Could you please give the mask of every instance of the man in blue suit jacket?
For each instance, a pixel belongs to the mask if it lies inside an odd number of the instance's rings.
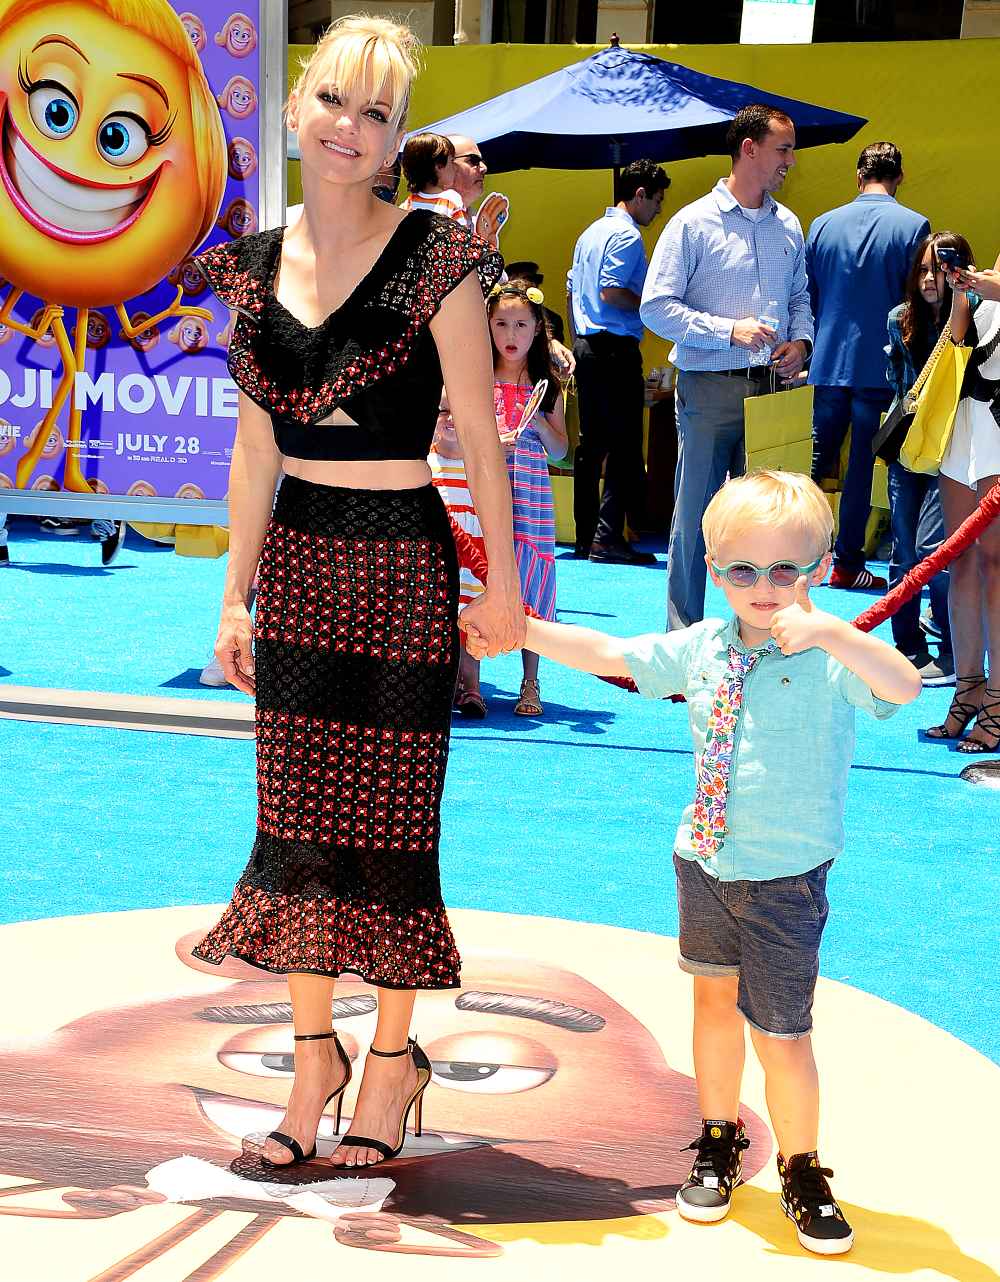
[[[859,157],[857,171],[859,194],[852,202],[821,215],[813,223],[806,243],[806,261],[816,332],[809,381],[814,387],[812,477],[817,481],[839,474],[839,455],[850,426],[851,444],[839,511],[839,523],[830,587],[886,590],[886,580],[875,576],[865,567],[865,531],[869,514],[873,470],[872,439],[892,398],[886,380],[887,315],[903,299],[906,280],[918,246],[930,230],[928,219],[896,202],[895,194],[903,178],[901,151],[890,141],[866,146]]]

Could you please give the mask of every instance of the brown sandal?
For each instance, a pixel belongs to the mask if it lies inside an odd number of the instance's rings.
[[[459,686],[454,701],[454,707],[462,716],[471,719],[481,720],[486,718],[488,710],[486,702],[478,690],[470,690]]]
[[[540,687],[537,679],[524,678],[521,684],[519,698],[514,708],[514,714],[525,716],[543,716],[544,709],[540,699]]]

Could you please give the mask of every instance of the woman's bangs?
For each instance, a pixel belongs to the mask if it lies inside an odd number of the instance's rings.
[[[397,128],[406,112],[409,75],[394,47],[375,37],[360,33],[356,35],[344,35],[332,42],[328,52],[322,52],[315,65],[310,67],[303,78],[316,85],[327,84],[346,97],[367,96],[369,101],[389,103],[389,123]]]

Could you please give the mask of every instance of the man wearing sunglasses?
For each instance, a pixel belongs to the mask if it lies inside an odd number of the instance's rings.
[[[484,183],[488,167],[476,143],[468,136],[454,135],[448,137],[455,150],[455,169],[454,188],[462,198],[466,211],[467,225],[471,231],[474,224],[473,208],[483,197]]]

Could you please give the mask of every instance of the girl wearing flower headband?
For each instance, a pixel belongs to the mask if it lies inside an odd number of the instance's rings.
[[[542,304],[544,300],[541,290],[518,280],[494,286],[487,303],[493,347],[495,403],[500,440],[505,449],[512,487],[514,543],[523,600],[541,619],[554,620],[556,599],[554,510],[547,460],[561,461],[568,451],[561,386],[552,363]],[[520,715],[539,716],[543,711],[538,680],[538,654],[522,649],[523,678],[514,711]],[[524,423],[523,416],[533,391],[545,381],[548,385],[533,415]]]

